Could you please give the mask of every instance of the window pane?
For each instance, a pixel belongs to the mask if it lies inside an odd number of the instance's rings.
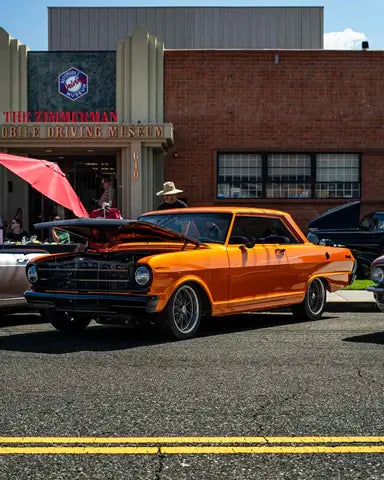
[[[220,153],[218,157],[218,198],[260,198],[262,195],[262,155],[253,153],[242,153]]]
[[[311,184],[291,183],[268,183],[266,193],[267,191],[267,198],[311,198]]]
[[[311,198],[311,160],[310,155],[304,154],[270,154],[268,157],[268,169],[267,198]]]
[[[268,180],[271,182],[292,182],[297,183],[310,182],[311,178],[311,163],[309,155],[301,154],[270,154],[268,157]]]
[[[318,154],[316,158],[316,198],[360,198],[360,172],[359,155],[353,153],[337,154],[330,153],[326,154]]]

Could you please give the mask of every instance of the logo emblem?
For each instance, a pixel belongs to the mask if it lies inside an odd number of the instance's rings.
[[[64,72],[63,72],[58,75],[58,89],[59,93],[72,101],[75,101],[88,93],[88,75],[81,71],[75,67],[72,67]]]

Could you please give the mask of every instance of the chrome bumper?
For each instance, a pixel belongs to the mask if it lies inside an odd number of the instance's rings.
[[[381,311],[384,311],[384,287],[378,286],[371,286],[366,288],[366,290],[373,293],[374,294],[374,298],[377,305]]]
[[[27,302],[31,307],[39,310],[52,309],[62,311],[66,311],[88,313],[93,313],[101,315],[108,315],[115,313],[127,313],[140,312],[151,313],[155,312],[158,300],[157,296],[122,295],[94,294],[77,294],[51,293],[27,291],[23,294]]]

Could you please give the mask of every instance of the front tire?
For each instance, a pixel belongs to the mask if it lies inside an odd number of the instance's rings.
[[[91,318],[78,314],[74,313],[53,311],[54,312],[49,311],[47,314],[48,320],[52,325],[56,329],[63,333],[70,334],[74,334],[82,332],[89,324],[91,322]]]
[[[324,283],[321,279],[315,278],[309,283],[307,291],[304,299],[302,303],[292,306],[291,309],[294,316],[299,319],[306,320],[315,320],[320,319],[322,315],[326,304],[326,291]]]
[[[167,334],[177,339],[182,340],[188,339],[193,337],[197,331],[199,327],[201,319],[201,301],[199,293],[193,285],[185,284],[177,288],[172,295],[165,308],[162,315],[162,325]]]

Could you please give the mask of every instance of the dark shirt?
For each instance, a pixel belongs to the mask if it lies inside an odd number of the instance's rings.
[[[25,237],[29,237],[29,234],[25,231],[21,231],[20,233],[16,233],[10,232],[7,234],[6,238],[8,241],[21,242],[24,236]]]
[[[178,208],[187,208],[188,206],[186,203],[178,199],[176,201],[172,203],[168,203],[164,202],[159,205],[157,209],[158,210],[162,210]]]

